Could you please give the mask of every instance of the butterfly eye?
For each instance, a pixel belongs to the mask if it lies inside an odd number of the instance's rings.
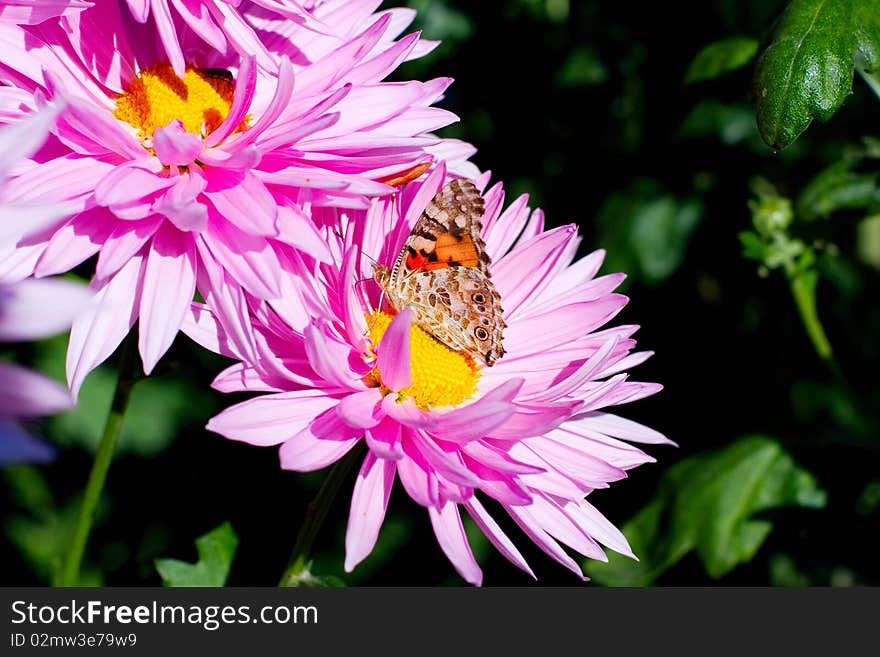
[[[472,299],[474,303],[479,304],[484,304],[485,302],[485,296],[481,293],[477,292],[477,293],[472,294]]]
[[[485,328],[481,327],[477,327],[474,331],[475,335],[480,341],[486,341],[489,337],[489,333]]]

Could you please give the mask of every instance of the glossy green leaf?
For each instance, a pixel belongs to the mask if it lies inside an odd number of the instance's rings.
[[[772,521],[759,512],[786,506],[823,507],[826,497],[811,474],[799,467],[774,439],[755,434],[741,439],[719,451],[699,454],[678,463],[666,472],[652,501],[622,528],[640,562],[612,554],[607,564],[591,561],[586,564],[587,574],[599,583],[614,586],[642,586],[652,584],[660,575],[690,552],[695,552],[710,577],[719,578],[741,563],[751,560],[772,530]]]
[[[803,188],[796,202],[796,212],[799,218],[810,220],[818,218],[827,218],[837,210],[868,208],[873,205],[880,204],[880,189],[877,184],[878,173],[867,174],[852,171],[848,162],[837,162],[819,173]]]
[[[875,70],[880,63],[880,15],[876,0],[793,0],[780,19],[772,39],[758,59],[755,82],[756,113],[760,132],[766,143],[775,149],[785,148],[807,128],[813,119],[828,120],[840,107],[852,90],[853,70],[857,63],[866,70]]]
[[[195,564],[173,559],[156,559],[154,565],[162,578],[164,587],[222,587],[226,582],[238,544],[238,539],[230,524],[226,522],[208,533],[196,539],[195,543],[198,554],[198,560]]]
[[[734,36],[714,42],[704,47],[694,58],[689,67],[684,80],[685,84],[712,79],[742,67],[749,63],[757,51],[759,44],[757,40],[746,37]]]

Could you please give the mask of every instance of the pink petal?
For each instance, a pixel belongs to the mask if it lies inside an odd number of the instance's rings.
[[[429,506],[428,510],[432,525],[440,546],[459,574],[468,582],[479,587],[482,583],[482,572],[477,563],[470,548],[458,510],[457,505],[448,502],[439,507]]]
[[[116,226],[101,247],[96,268],[96,278],[103,280],[113,275],[145,245],[155,233],[163,222],[162,217],[153,217],[145,220],[133,222],[117,222]]]
[[[208,184],[204,194],[213,204],[222,217],[241,230],[253,235],[274,236],[278,234],[277,222],[278,214],[274,198],[261,181],[249,172],[222,171],[221,174],[208,175]]]
[[[514,520],[523,530],[546,554],[573,572],[583,580],[587,580],[581,568],[543,528],[526,507],[511,506],[505,508]]]
[[[647,463],[655,462],[655,459],[638,448],[616,439],[597,432],[579,430],[570,430],[565,422],[559,428],[546,434],[546,438],[564,444],[571,448],[582,451],[587,451],[595,457],[615,467],[625,470]]]
[[[57,228],[70,216],[76,212],[76,208],[60,203],[40,205],[30,205],[10,204],[0,201],[0,244],[15,244],[41,234],[49,234],[53,228]]]
[[[535,517],[539,519],[542,527],[554,537],[586,557],[605,562],[609,559],[601,548],[571,516],[554,500],[541,495],[535,495],[533,504],[529,509]]]
[[[410,327],[412,320],[412,311],[406,308],[396,315],[388,327],[377,349],[377,364],[383,384],[391,390],[398,391],[406,388],[412,384],[412,379],[410,366]]]
[[[207,259],[218,262],[235,283],[239,284],[256,297],[263,299],[276,298],[280,293],[280,267],[277,256],[266,238],[252,235],[241,230],[218,216],[211,216],[207,228],[200,234],[200,242],[206,246],[211,254]]]
[[[491,542],[509,561],[530,575],[533,579],[537,579],[521,554],[497,523],[485,509],[476,497],[471,497],[464,505],[475,523]]]
[[[61,384],[33,371],[10,363],[0,362],[0,417],[36,417],[54,414],[73,407],[73,400],[69,391]]]
[[[401,444],[402,436],[402,428],[399,422],[386,416],[379,424],[365,431],[365,438],[368,448],[378,457],[382,459],[395,460],[400,460],[404,456]]]
[[[554,469],[580,484],[581,488],[593,488],[602,487],[609,482],[620,480],[626,477],[625,471],[608,463],[592,453],[583,444],[579,449],[542,438],[528,439],[522,442],[529,447]]]
[[[149,375],[158,361],[171,345],[193,300],[196,284],[196,252],[192,240],[169,225],[161,227],[153,238],[145,266],[141,290],[139,334],[139,349],[142,357],[145,374]]]
[[[535,297],[554,280],[556,272],[567,263],[561,261],[570,243],[577,238],[577,227],[573,225],[566,225],[541,234],[528,243],[519,247],[493,264],[492,270],[493,280],[504,302],[505,318],[511,319],[517,316],[520,305]]]
[[[353,249],[346,255],[340,276],[344,287],[341,293],[343,302],[343,318],[347,336],[349,341],[358,352],[367,353],[368,344],[367,333],[367,328],[364,309],[360,296],[357,292],[357,251]]]
[[[480,485],[480,479],[469,471],[461,459],[460,455],[454,451],[449,452],[445,450],[434,440],[418,430],[410,431],[411,442],[421,453],[433,471],[441,475],[453,483],[461,486],[474,488]]]
[[[599,412],[592,412],[575,418],[565,424],[566,429],[570,426],[572,430],[576,431],[580,428],[590,429],[604,434],[625,440],[642,443],[653,444],[676,444],[662,434],[650,428],[635,422],[609,413]]]
[[[184,77],[186,64],[177,35],[177,33],[167,0],[151,3],[153,11],[153,17],[159,36],[169,60],[175,72],[180,78]]]
[[[158,128],[153,133],[153,149],[160,162],[166,166],[187,166],[193,164],[203,148],[202,139],[197,135],[186,131],[179,120],[174,120],[166,126]]]
[[[282,469],[305,472],[321,469],[335,462],[343,456],[360,441],[361,432],[352,429],[343,423],[334,409],[330,409],[310,424],[306,429],[282,444],[280,450],[280,460]]]
[[[152,195],[173,185],[176,180],[137,162],[130,162],[118,166],[102,178],[95,189],[95,199],[99,205],[108,207],[123,206]]]
[[[294,73],[287,54],[282,54],[279,64],[276,88],[272,99],[257,121],[247,130],[234,136],[227,141],[226,147],[234,150],[250,144],[257,140],[267,128],[275,123],[289,103],[294,87]]]
[[[74,268],[99,251],[103,242],[109,235],[115,222],[105,208],[93,208],[72,218],[52,235],[34,270],[36,276],[41,277],[64,273]]]
[[[213,319],[220,319],[223,338],[219,340],[223,348],[234,353],[237,357],[252,363],[258,360],[253,327],[250,318],[247,296],[243,289],[232,281],[223,268],[215,259],[202,240],[198,239],[196,244],[200,257],[200,267],[197,287],[208,304],[216,313]],[[211,328],[213,322],[207,321],[203,328]]]
[[[274,73],[277,69],[277,62],[268,51],[262,40],[256,35],[252,27],[248,24],[235,7],[226,2],[211,2],[208,7],[215,21],[223,27],[224,35],[235,51],[248,58],[254,56],[262,69]]]
[[[277,209],[278,217],[278,239],[283,242],[292,246],[321,262],[328,263],[332,261],[326,239],[316,227],[310,218],[299,208],[280,205]]]
[[[305,350],[312,369],[327,382],[343,390],[362,388],[362,383],[359,387],[346,364],[350,349],[333,337],[329,335],[326,327],[313,321],[305,329]]]
[[[136,138],[126,128],[122,122],[116,119],[102,107],[78,97],[73,97],[64,92],[68,104],[64,112],[59,116],[55,131],[56,135],[76,152],[97,155],[112,153],[121,156],[127,160],[136,160],[144,158],[147,154]],[[46,73],[52,83],[59,84],[53,75]]]
[[[85,286],[75,282],[61,279],[51,280],[39,280],[29,279],[11,286],[0,288],[0,341],[21,341],[41,339],[67,330],[78,313],[84,310],[92,295]]]
[[[584,336],[606,323],[618,313],[628,301],[627,297],[616,294],[611,294],[598,300],[571,304],[531,317],[526,321],[511,322],[505,331],[504,339],[506,347],[511,353],[524,352],[536,354]]]
[[[368,453],[363,463],[355,483],[346,533],[345,544],[346,548],[344,567],[346,572],[351,572],[355,566],[370,554],[376,542],[386,511],[395,476],[396,469],[395,462],[377,458],[373,453]]]
[[[587,533],[599,542],[622,555],[638,560],[632,551],[626,538],[620,530],[616,527],[592,505],[585,500],[581,500],[577,503],[571,502],[565,505],[565,510],[578,520]]]
[[[200,0],[171,0],[174,4],[178,14],[189,27],[203,40],[214,49],[222,54],[226,54],[227,44],[223,31],[215,24],[205,3]]]
[[[337,401],[316,390],[302,390],[265,395],[231,406],[209,420],[207,428],[229,439],[246,442],[253,445],[262,446],[276,445],[290,440],[302,432],[315,418],[336,405]]]
[[[363,429],[374,427],[383,419],[384,415],[381,409],[382,392],[377,388],[371,388],[345,396],[339,403],[338,412],[343,421],[351,427]]]
[[[253,100],[256,87],[256,72],[254,56],[250,55],[242,58],[235,85],[235,89],[232,106],[222,124],[204,139],[205,146],[214,147],[224,141],[243,121]]]
[[[65,103],[61,102],[46,107],[17,122],[4,126],[0,133],[0,181],[4,178],[12,167],[35,153],[44,143],[52,126],[54,125],[58,115]]]
[[[145,23],[148,19],[150,8],[150,0],[126,0],[130,11],[137,22],[141,23]]]
[[[429,464],[419,450],[413,446],[409,432],[404,429],[401,443],[404,453],[404,457],[396,461],[401,482],[409,496],[417,503],[423,506],[428,507],[439,504],[439,494],[437,477],[431,469]]]
[[[98,290],[93,301],[83,314],[79,315],[72,326],[66,364],[68,383],[75,397],[85,378],[91,371],[112,354],[136,321],[140,298],[140,282],[142,274],[143,256],[135,256]]]
[[[235,392],[284,392],[286,380],[281,379],[276,381],[272,380],[256,369],[244,363],[240,362],[230,366],[218,374],[211,383],[211,387],[218,391],[226,393]]]
[[[179,175],[173,186],[164,193],[152,206],[152,211],[167,217],[180,231],[200,232],[206,227],[208,220],[208,209],[199,197],[206,188],[207,181],[199,168],[191,168],[189,172]]]
[[[243,359],[241,354],[230,341],[225,331],[221,326],[213,312],[202,304],[193,303],[185,317],[181,327],[182,331],[197,344],[215,353],[221,354],[231,358]]]
[[[445,440],[461,443],[482,438],[488,435],[505,423],[516,411],[516,406],[510,402],[489,400],[485,397],[467,406],[460,407],[443,414],[436,413],[430,428],[432,433]]]

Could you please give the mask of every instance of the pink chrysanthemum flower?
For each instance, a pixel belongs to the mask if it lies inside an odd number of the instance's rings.
[[[94,8],[30,27],[0,21],[0,42],[4,52],[0,72],[0,121],[14,123],[29,115],[43,96],[65,95],[67,106],[43,149],[17,169],[3,191],[0,202],[64,204],[72,216],[51,226],[20,219],[22,238],[11,247],[0,247],[0,277],[15,279],[64,273],[97,253],[96,272],[91,284],[99,301],[72,329],[67,365],[69,384],[75,393],[87,374],[112,353],[138,319],[139,348],[147,374],[170,346],[196,290],[214,303],[236,305],[244,293],[265,299],[279,296],[283,269],[295,248],[318,260],[330,260],[329,251],[308,217],[312,208],[333,207],[367,208],[371,196],[392,193],[396,185],[420,173],[437,155],[461,160],[461,172],[469,170],[470,145],[433,138],[428,132],[456,119],[450,112],[432,107],[450,81],[381,83],[398,64],[420,51],[418,33],[396,39],[413,15],[408,11],[371,14],[372,3],[332,0],[313,10],[334,33],[320,33],[250,6],[265,42],[277,64],[277,75],[258,69],[254,56],[220,55],[180,26],[179,38],[191,41],[183,80],[174,73],[149,26],[136,24],[115,1],[96,0]]]
[[[380,290],[371,279],[371,258],[390,265],[422,210],[440,187],[446,173],[441,166],[426,181],[409,183],[396,197],[375,200],[366,216],[355,212],[339,218],[339,229],[328,223],[324,233],[334,254],[333,262],[311,266],[300,262],[299,279],[291,279],[282,300],[251,303],[249,316],[224,317],[197,303],[185,332],[204,346],[242,361],[220,374],[213,384],[219,391],[269,392],[229,408],[211,420],[208,428],[228,438],[262,446],[280,445],[281,467],[297,471],[318,470],[338,460],[362,440],[369,447],[354,488],[347,531],[345,568],[349,571],[371,552],[384,518],[392,484],[398,476],[408,495],[427,509],[440,546],[461,575],[470,583],[481,584],[482,575],[468,544],[459,513],[462,507],[505,557],[532,575],[521,554],[482,504],[488,499],[505,510],[527,535],[550,556],[582,577],[581,568],[561,544],[593,559],[607,559],[600,544],[631,556],[625,537],[584,498],[594,490],[626,476],[626,470],[654,459],[626,442],[669,443],[660,433],[609,412],[609,408],[656,393],[660,385],[630,381],[624,371],[648,358],[649,352],[633,353],[635,325],[598,330],[620,311],[628,299],[614,292],[624,275],[595,276],[604,256],[600,250],[574,262],[579,240],[574,224],[544,231],[541,211],[530,212],[524,195],[502,213],[503,193],[499,184],[486,193],[482,236],[492,261],[491,274],[504,310],[504,356],[491,367],[481,367],[463,353],[451,350],[415,324],[408,308],[393,316],[379,308]],[[242,357],[247,349],[258,353],[255,359]]]
[[[53,455],[53,449],[24,430],[18,421],[53,414],[72,406],[71,394],[64,386],[37,373],[12,363],[0,362],[0,466],[26,462],[44,462]],[[0,342],[21,342],[44,338],[67,330],[76,315],[84,310],[91,296],[84,286],[70,281],[30,279],[15,283],[0,283]],[[14,126],[0,129],[0,190],[5,183],[6,174],[20,160],[37,151],[58,115],[59,107],[50,105]],[[56,220],[63,215],[63,208],[28,205],[13,206],[0,204],[0,239],[10,239],[16,218],[27,216],[34,222]]]

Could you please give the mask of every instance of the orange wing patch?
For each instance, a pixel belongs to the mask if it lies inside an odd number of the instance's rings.
[[[479,253],[476,246],[470,236],[465,234],[457,237],[449,233],[442,233],[433,241],[423,237],[411,240],[411,244],[407,245],[407,254],[405,260],[406,269],[410,272],[438,270],[453,266],[476,267],[479,263]]]

